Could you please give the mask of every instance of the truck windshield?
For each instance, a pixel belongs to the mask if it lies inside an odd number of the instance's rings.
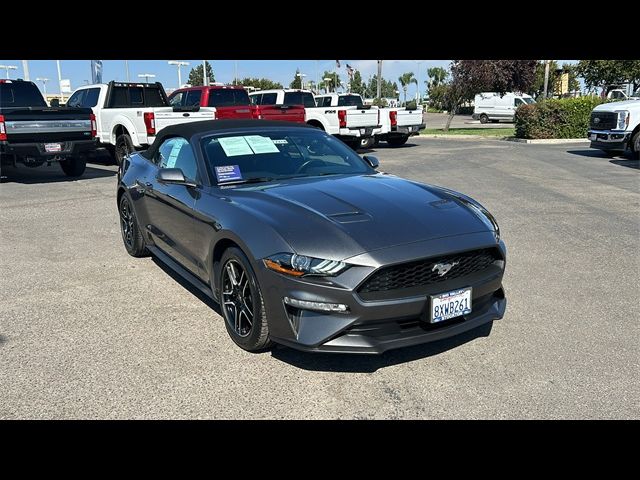
[[[361,106],[363,105],[362,98],[358,95],[344,95],[338,97],[338,106]]]
[[[210,89],[209,92],[208,106],[211,107],[237,106],[241,105],[244,106],[250,104],[248,93],[244,90],[238,89],[229,89],[219,88],[217,89]]]
[[[523,98],[524,102],[528,104],[533,104],[537,102],[532,98],[526,97],[527,98]]]
[[[38,88],[32,82],[12,82],[10,83],[0,83],[0,108],[9,108],[14,107],[18,108],[33,107],[48,107]]]
[[[305,107],[316,107],[316,103],[313,94],[309,92],[285,92],[284,97],[283,105],[302,105]]]
[[[635,98],[640,99],[640,89],[637,89],[633,94],[631,97],[631,98]]]

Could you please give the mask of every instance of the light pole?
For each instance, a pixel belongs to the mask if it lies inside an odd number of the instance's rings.
[[[296,73],[296,76],[300,78],[301,84],[301,89],[304,89],[304,77],[308,76],[307,75],[302,73]]]
[[[182,84],[181,77],[181,67],[190,65],[190,63],[189,62],[175,61],[168,61],[168,64],[177,66],[178,76],[178,88],[181,88]]]
[[[326,87],[327,83],[325,82],[331,82],[332,80],[332,78],[328,77],[324,77],[323,79],[325,83],[325,91],[326,89],[328,94],[330,92],[330,88],[328,88]],[[330,84],[329,85],[330,87]]]
[[[37,77],[36,79],[37,81],[41,81],[43,84],[43,89],[45,100],[46,98],[47,93],[46,88],[46,83],[51,79],[44,77]]]
[[[207,65],[207,61],[205,60],[203,60],[203,84],[204,86],[208,86],[209,85],[209,81],[206,67]]]
[[[29,81],[30,81],[30,75],[29,71],[28,60],[22,60],[23,74],[24,80]]]
[[[64,98],[62,90],[62,86],[61,81],[62,83],[61,67],[60,60],[56,60],[58,77],[59,87],[60,98],[60,102],[64,102]]]
[[[154,74],[144,73],[142,74],[138,74],[138,77],[141,78],[145,78],[145,83],[149,83],[149,78],[154,78],[157,76]]]
[[[130,82],[130,78],[129,69],[128,60],[123,61],[125,62],[126,77],[126,81],[129,82]]]
[[[422,97],[420,95],[420,65],[425,61],[423,60],[415,62],[418,64],[417,77],[417,96],[418,96],[417,100],[417,104],[418,104],[422,101]]]
[[[6,78],[9,79],[10,77],[9,71],[12,70],[17,70],[17,66],[13,65],[0,65],[0,69],[5,69],[6,71]]]

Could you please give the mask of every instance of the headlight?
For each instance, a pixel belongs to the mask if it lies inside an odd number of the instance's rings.
[[[617,129],[620,130],[626,130],[629,124],[629,118],[630,114],[629,111],[623,110],[616,111],[616,112],[618,116],[617,119]]]
[[[279,253],[263,259],[263,262],[267,268],[277,272],[297,277],[306,275],[325,276],[334,276],[347,269],[350,265],[340,261],[322,259],[289,253]]]

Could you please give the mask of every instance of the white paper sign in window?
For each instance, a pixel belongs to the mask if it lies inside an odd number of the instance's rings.
[[[251,135],[244,137],[254,153],[258,154],[267,153],[279,153],[279,149],[269,137],[265,137],[257,135]]]
[[[219,143],[224,151],[226,156],[228,157],[244,155],[252,155],[253,151],[245,139],[246,138],[241,136],[239,137],[231,137],[219,138]]]

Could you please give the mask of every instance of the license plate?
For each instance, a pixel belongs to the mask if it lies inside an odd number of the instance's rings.
[[[62,150],[62,145],[59,143],[45,143],[44,146],[46,152],[61,152]]]
[[[591,134],[589,137],[589,138],[591,141],[595,141],[597,138],[597,134]]]
[[[430,323],[436,323],[470,313],[472,311],[471,304],[471,298],[472,288],[470,287],[435,295],[430,296],[431,303]]]

